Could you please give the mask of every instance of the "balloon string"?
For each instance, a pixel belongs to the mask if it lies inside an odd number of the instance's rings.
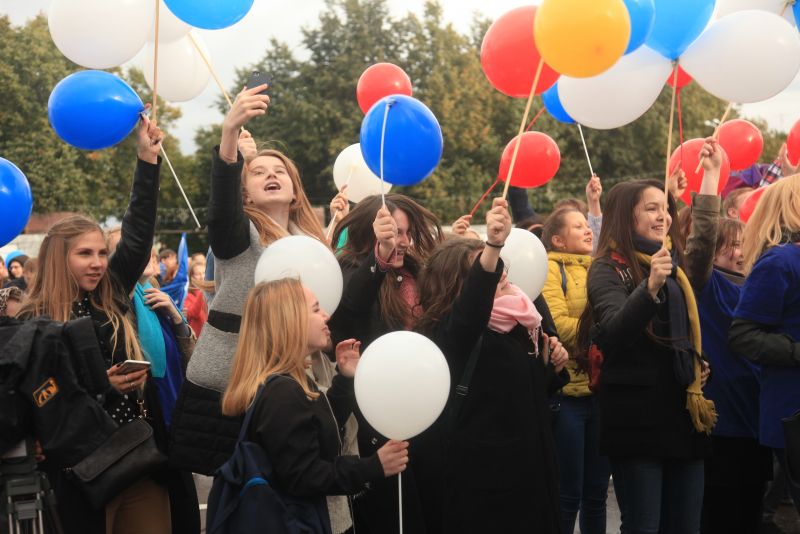
[[[520,126],[518,136],[517,136],[508,172],[506,178],[502,199],[507,198],[508,190],[515,165],[524,130],[530,111],[532,103],[544,63],[543,58],[540,58],[523,117]]]
[[[681,165],[682,165],[684,152],[683,154],[684,147],[683,144],[684,140],[682,120],[681,95],[681,90],[679,87],[676,94],[677,106],[677,112],[679,128],[680,158]]]
[[[666,151],[665,166],[665,172],[664,189],[665,197],[669,198],[670,159],[672,148],[672,141],[674,122],[674,114],[676,101],[678,68],[676,63],[673,68],[673,73],[672,94],[669,121],[668,139]],[[668,232],[665,230],[663,239],[664,247],[667,247]]]
[[[161,152],[164,158],[167,163],[169,168],[180,191],[189,209],[198,229],[202,228],[202,227],[193,209],[191,204],[188,199],[167,154],[162,144],[161,148]]]
[[[472,217],[482,203],[490,193],[496,186],[500,181],[499,176],[493,183],[485,192],[480,198],[470,212],[468,216]]]
[[[331,237],[334,228],[337,215],[341,212],[341,209],[337,208],[333,215],[326,232],[326,241],[329,241]],[[350,179],[351,179],[354,167],[354,166],[350,164],[348,176],[345,183],[339,191],[340,192],[346,188],[349,184]]]
[[[542,114],[545,110],[546,108],[542,107],[539,111],[534,117],[528,125],[525,130],[526,132],[531,130],[531,128]]]
[[[790,5],[794,5],[796,0],[786,0],[784,3],[779,15],[779,16],[783,17],[786,11]]]
[[[712,135],[712,138],[716,139],[718,138],[720,129],[726,121],[729,114],[732,108],[733,103],[729,102],[727,107],[715,129]],[[694,173],[698,173],[702,167],[703,161],[704,163],[705,156],[701,156],[698,163]]]
[[[209,60],[200,47],[191,32],[187,34],[187,35],[198,53],[204,62],[223,95],[229,106],[232,107],[233,103],[229,95]]]
[[[403,534],[403,529],[402,496],[402,473],[398,473],[398,484],[399,506],[399,534]]]
[[[155,125],[157,121],[157,115],[158,107],[157,109],[158,79],[158,60],[159,38],[160,8],[160,0],[155,0],[155,12],[154,45],[153,89],[152,116],[152,121]]]
[[[385,196],[384,165],[384,156],[385,136],[389,110],[394,102],[394,99],[389,99],[386,103],[381,135],[380,156],[380,168],[381,190],[382,205],[385,207]]]
[[[575,123],[577,124],[584,150],[588,165],[590,170],[591,176],[594,176],[595,174],[593,170],[589,155],[588,150],[582,129],[581,123]]]

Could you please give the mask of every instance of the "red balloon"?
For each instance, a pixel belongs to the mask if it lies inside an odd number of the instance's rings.
[[[400,94],[410,96],[412,95],[412,85],[409,76],[399,67],[390,63],[377,63],[367,68],[362,74],[357,83],[357,101],[362,112],[366,114],[373,105],[380,99],[390,95]]]
[[[793,165],[797,165],[800,161],[800,120],[798,120],[791,129],[787,138],[787,146],[789,162]]]
[[[554,177],[560,167],[560,151],[554,140],[546,134],[539,132],[524,132],[511,178],[511,185],[524,188],[531,188],[543,185]],[[514,150],[518,137],[516,137],[508,143],[503,152],[500,163],[499,174],[500,181],[506,181]]]
[[[536,12],[536,6],[526,6],[514,9],[504,14],[491,25],[484,37],[481,48],[481,65],[488,80],[499,91],[509,96],[519,98],[527,98],[530,93],[541,56],[534,42],[533,23]],[[534,93],[541,94],[552,86],[560,76],[557,72],[545,64]]]
[[[746,169],[759,161],[763,148],[763,136],[757,127],[748,121],[740,119],[736,119],[724,123],[719,129],[719,142],[729,157],[731,170],[736,171]]]
[[[761,187],[748,194],[739,209],[739,215],[741,220],[746,223],[753,214],[761,197],[764,193],[767,187]]]
[[[681,155],[681,146],[678,146],[672,154],[669,163],[670,173],[674,172],[679,163],[687,177],[688,185],[684,193],[681,198],[689,206],[691,202],[691,193],[699,191],[703,175],[702,167],[699,172],[695,172],[700,158],[699,154],[704,144],[704,139],[700,138],[688,140],[683,143],[683,155]],[[721,165],[718,192],[722,191],[727,183],[730,175],[730,161],[724,149],[722,149],[722,156],[723,160]]]
[[[678,69],[677,84],[675,88],[680,89],[684,87],[693,81],[693,78],[687,73],[678,65]],[[666,82],[669,86],[673,86],[674,73],[671,71],[668,77]]]

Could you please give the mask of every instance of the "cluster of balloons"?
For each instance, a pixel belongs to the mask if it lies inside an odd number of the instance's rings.
[[[0,247],[4,246],[13,240],[26,226],[31,214],[33,201],[31,190],[28,180],[19,168],[9,160],[0,157]]]
[[[201,54],[208,55],[202,40],[191,28],[216,29],[228,27],[243,18],[252,6],[254,0],[160,0],[157,19],[155,3],[138,0],[52,0],[48,15],[48,23],[52,39],[61,52],[71,61],[89,69],[106,69],[119,66],[132,59],[144,48],[144,76],[150,88],[154,86],[154,51],[156,44],[155,26],[158,19],[158,95],[175,102],[190,100],[200,94],[208,83],[210,74]],[[119,78],[109,73],[104,77],[94,71],[74,73],[61,81],[51,95],[48,113],[54,129],[66,142],[80,148],[95,150],[112,146],[126,137],[134,126],[142,107],[138,97],[132,98],[133,91]]]

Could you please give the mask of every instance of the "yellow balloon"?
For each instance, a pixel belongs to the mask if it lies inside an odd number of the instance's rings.
[[[630,38],[631,30],[630,17],[623,0],[544,0],[537,9],[534,25],[534,36],[537,47],[546,64],[563,75],[578,78],[582,78],[595,76],[610,68],[625,52]]]

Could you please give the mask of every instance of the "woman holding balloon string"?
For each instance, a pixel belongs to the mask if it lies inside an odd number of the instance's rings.
[[[267,85],[241,90],[224,120],[220,144],[212,153],[212,179],[208,227],[210,244],[214,256],[216,293],[210,304],[207,321],[187,369],[187,379],[183,386],[176,410],[173,434],[173,458],[180,466],[198,473],[210,474],[230,456],[238,434],[240,420],[222,415],[220,408],[221,393],[227,388],[231,361],[239,336],[243,306],[249,290],[253,287],[256,264],[265,248],[274,241],[288,235],[308,235],[325,243],[324,232],[312,209],[303,187],[298,170],[292,161],[279,151],[267,149],[258,151],[250,134],[242,129],[250,119],[266,114],[270,97],[262,93]]]
[[[129,296],[149,260],[155,228],[159,180],[159,154],[163,137],[162,132],[143,116],[138,135],[138,158],[129,205],[122,223],[122,236],[115,254],[110,257],[103,232],[96,222],[84,216],[71,216],[53,225],[42,243],[39,253],[39,272],[18,317],[31,318],[46,315],[59,322],[81,317],[92,317],[102,354],[108,369],[108,379],[115,393],[107,395],[104,408],[118,425],[126,424],[141,414],[137,402],[141,389],[148,380],[148,370],[124,374],[117,371],[119,364],[128,359],[143,360],[135,327],[128,315]],[[146,476],[114,497],[103,510],[94,510],[63,472],[64,465],[49,465],[46,460],[43,466],[56,493],[62,522],[67,532],[132,532],[154,534],[171,532],[169,495],[166,488],[152,476]],[[144,395],[148,408],[158,412],[158,402],[150,403],[152,388],[145,388]]]
[[[469,386],[456,420],[445,418],[438,423],[443,435],[444,453],[438,458],[444,469],[443,504],[440,517],[441,532],[526,532],[561,533],[555,451],[551,430],[548,397],[569,380],[564,367],[568,359],[567,352],[555,336],[555,328],[543,299],[538,297],[535,306],[528,296],[508,281],[500,253],[513,227],[505,199],[495,199],[487,218],[487,242],[456,237],[440,245],[431,256],[420,277],[420,303],[424,311],[417,329],[434,340],[444,353],[450,367],[452,389],[458,391],[457,384]],[[478,351],[473,374],[468,384],[461,383],[474,350]]]
[[[305,372],[308,355],[325,349],[331,342],[327,323],[329,318],[310,289],[296,279],[286,278],[256,285],[249,293],[228,386],[223,397],[222,408],[224,414],[235,418],[252,409],[252,419],[245,436],[263,447],[274,468],[272,484],[280,491],[293,498],[304,500],[327,513],[322,520],[334,534],[353,531],[347,501],[341,503],[349,522],[336,529],[335,510],[326,496],[352,494],[364,490],[368,484],[405,471],[408,460],[408,442],[390,441],[367,457],[342,456],[342,439],[338,432],[356,406],[353,379],[359,360],[359,343],[353,339],[344,340],[336,345],[336,358],[339,372],[326,392],[321,392]]]
[[[420,314],[416,278],[422,264],[443,236],[438,220],[432,213],[404,195],[388,194],[383,205],[382,196],[371,196],[362,200],[337,226],[332,242],[337,243],[344,232],[348,234],[347,242],[338,254],[344,277],[344,288],[341,303],[331,320],[333,342],[349,338],[359,339],[367,346],[381,335],[397,330],[411,330]],[[355,500],[357,531],[388,534],[398,531],[398,493],[397,484],[381,480]],[[416,468],[412,468],[403,478],[403,507],[404,523],[409,531],[425,533],[423,514],[427,502],[418,495],[416,481]],[[387,441],[357,411],[359,452],[363,455],[370,455]]]
[[[747,278],[741,291],[741,297],[733,315],[729,336],[731,348],[737,354],[761,364],[759,443],[773,449],[784,470],[787,465],[788,450],[781,419],[790,417],[800,409],[800,390],[797,386],[800,380],[800,175],[796,174],[782,179],[766,188],[746,226],[743,239],[743,262]],[[795,506],[800,512],[800,487],[795,479],[788,484]]]

